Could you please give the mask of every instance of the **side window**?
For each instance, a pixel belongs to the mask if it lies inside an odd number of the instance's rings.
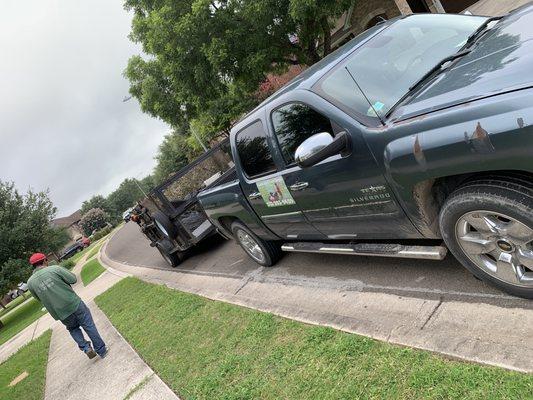
[[[238,154],[244,171],[248,177],[253,177],[275,171],[276,169],[267,141],[265,132],[261,121],[257,121],[239,132],[236,136],[236,145]]]
[[[365,97],[345,67],[340,67],[320,80],[313,88],[315,92],[337,106],[348,114],[366,124],[372,126],[379,125],[379,120],[375,111]]]
[[[294,154],[298,146],[306,139],[315,134],[323,132],[327,132],[334,136],[332,124],[329,119],[313,109],[301,103],[294,103],[278,108],[272,112],[272,121],[274,130],[282,153],[286,163],[290,164],[294,163]]]

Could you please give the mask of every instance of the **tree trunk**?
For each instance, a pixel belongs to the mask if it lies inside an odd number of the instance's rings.
[[[331,29],[328,22],[327,17],[322,17],[320,21],[320,22],[324,37],[323,44],[323,58],[331,52]]]
[[[320,60],[321,58],[314,43],[309,43],[306,53],[308,60],[307,65],[311,66],[312,65]]]

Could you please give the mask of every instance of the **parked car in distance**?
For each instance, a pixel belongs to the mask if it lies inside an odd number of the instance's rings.
[[[82,251],[86,246],[84,245],[82,241],[76,241],[76,242],[66,248],[59,258],[59,262],[60,261],[67,259],[71,257],[75,254]]]
[[[76,237],[75,241],[80,243],[84,246],[82,247],[87,247],[91,244],[91,240],[88,238],[84,236],[82,236],[77,238]]]
[[[126,222],[126,223],[130,221],[132,212],[134,208],[133,207],[129,207],[122,215],[123,220]]]
[[[16,289],[10,290],[12,291],[8,292],[9,297],[13,300],[22,295],[28,291],[28,287],[26,283],[24,282],[22,282],[18,284]]]
[[[533,299],[533,8],[531,4],[499,18],[445,14],[417,14],[390,20],[368,30],[308,69],[246,116],[232,130],[230,139],[237,179],[199,192],[198,200],[214,226],[228,237],[234,237],[248,255],[259,264],[267,267],[275,264],[283,251],[402,257],[441,260],[448,250],[475,276],[513,295]]]

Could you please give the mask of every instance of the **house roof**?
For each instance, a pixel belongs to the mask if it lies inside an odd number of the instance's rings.
[[[82,216],[81,211],[82,210],[78,210],[76,211],[70,215],[65,217],[57,218],[51,221],[51,224],[55,226],[62,227],[69,227],[76,223],[80,221]]]

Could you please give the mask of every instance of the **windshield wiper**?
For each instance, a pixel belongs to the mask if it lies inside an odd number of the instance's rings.
[[[464,50],[451,55],[442,59],[432,68],[426,73],[417,81],[409,87],[408,92],[409,93],[411,92],[427,79],[431,76],[436,72],[442,70],[443,65],[454,60],[463,56],[471,52],[471,50],[467,49],[469,50]]]
[[[418,80],[412,85],[408,89],[407,93],[398,100],[389,110],[385,115],[385,119],[389,117],[392,114],[399,104],[402,104],[408,97],[412,96],[414,91],[423,83],[429,78],[433,76],[435,73],[444,71],[442,69],[443,65],[456,59],[464,56],[471,52],[470,48],[456,53],[444,58],[441,60]]]
[[[491,22],[499,20],[503,18],[503,16],[497,16],[495,17],[491,17],[484,21],[484,23],[479,26],[473,33],[469,35],[464,46],[462,47],[464,48],[468,47],[481,33],[485,31],[487,27]]]

